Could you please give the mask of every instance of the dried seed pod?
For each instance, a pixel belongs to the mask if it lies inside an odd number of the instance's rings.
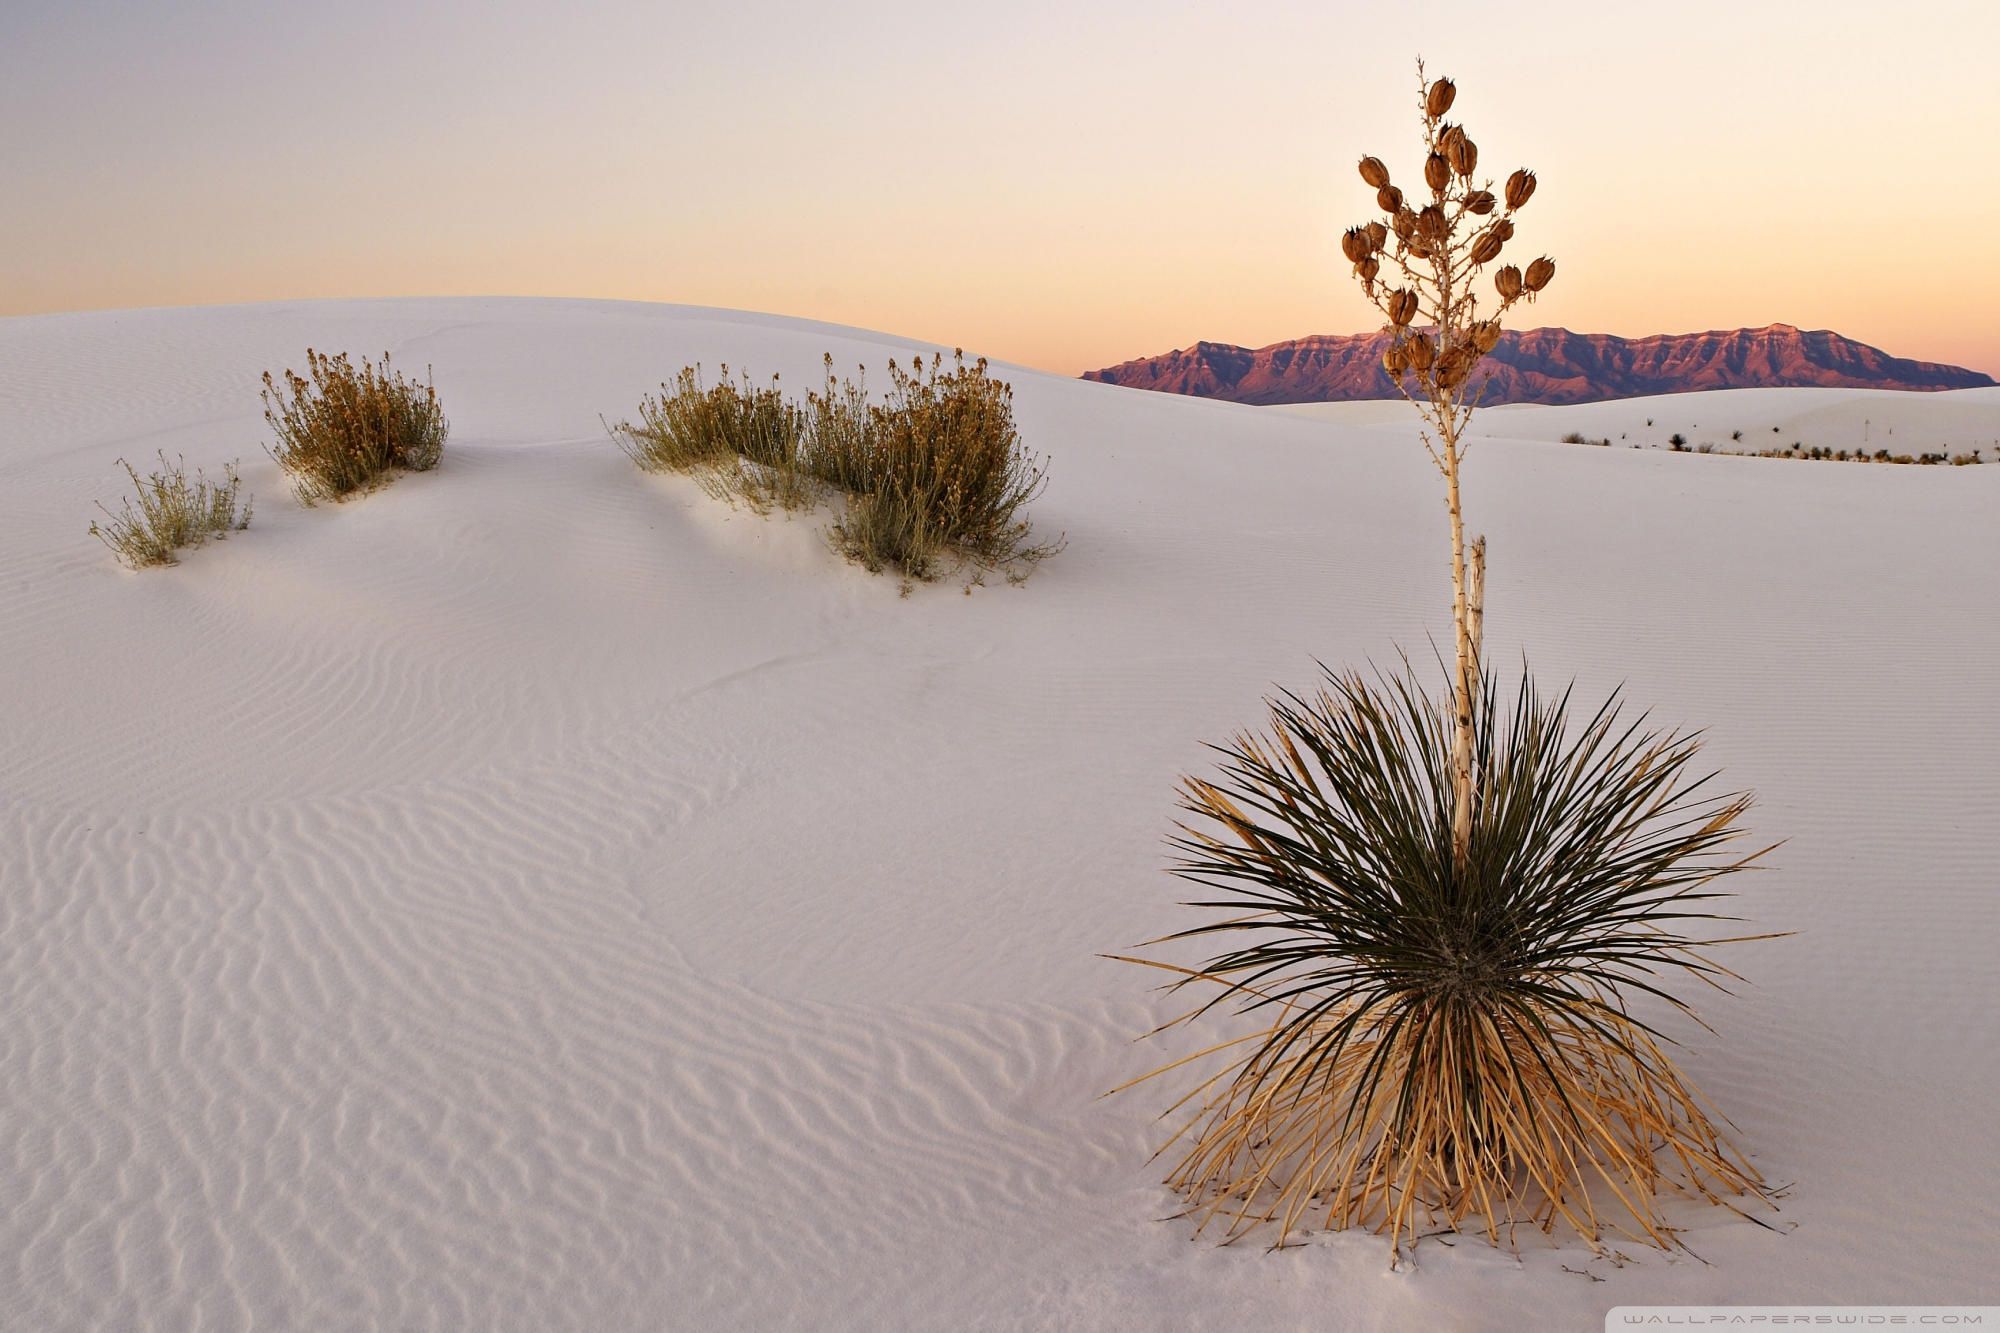
[[[1447,153],[1449,165],[1461,177],[1470,177],[1476,167],[1478,154],[1476,144],[1462,133],[1448,146]]]
[[[1511,301],[1520,295],[1523,289],[1523,275],[1515,265],[1508,265],[1497,271],[1495,278],[1496,289],[1504,300]]]
[[[1441,154],[1433,153],[1427,157],[1424,171],[1426,182],[1434,193],[1442,193],[1447,187],[1450,177],[1450,169],[1447,161]]]
[[[1434,204],[1425,207],[1419,214],[1417,220],[1417,234],[1427,241],[1434,243],[1441,241],[1446,235],[1448,228],[1442,208]]]
[[[1390,179],[1386,166],[1378,159],[1372,156],[1367,156],[1359,161],[1359,172],[1364,182],[1372,188],[1380,189],[1389,185]]]
[[[1420,258],[1429,258],[1432,253],[1431,247],[1419,238],[1412,236],[1403,242],[1404,249],[1410,256]]]
[[[1380,267],[1379,260],[1371,256],[1359,262],[1356,268],[1356,273],[1365,285],[1372,284],[1378,275]]]
[[[1455,98],[1455,84],[1448,78],[1440,78],[1431,85],[1426,96],[1426,114],[1433,119],[1447,113]]]
[[[1524,283],[1530,293],[1537,293],[1544,289],[1552,279],[1555,271],[1555,264],[1552,259],[1545,256],[1537,259],[1531,263],[1526,271]]]
[[[1470,331],[1471,343],[1481,355],[1489,354],[1497,346],[1500,339],[1500,324],[1495,320],[1490,319],[1477,322]]]
[[[1393,378],[1401,378],[1408,369],[1407,352],[1401,344],[1393,343],[1385,351],[1383,357],[1383,369]]]
[[[1533,172],[1523,169],[1518,169],[1509,176],[1506,188],[1506,204],[1509,211],[1521,208],[1533,194],[1536,186],[1536,178]]]
[[[1396,290],[1390,297],[1387,310],[1392,323],[1398,327],[1407,326],[1414,320],[1419,310],[1419,302],[1416,293],[1405,288]]]
[[[1369,248],[1366,231],[1360,227],[1348,228],[1342,238],[1342,250],[1350,262],[1358,263],[1369,255]]]
[[[1417,220],[1416,212],[1406,206],[1397,210],[1392,220],[1392,227],[1399,238],[1406,239],[1415,231]]]
[[[1406,358],[1410,366],[1420,372],[1429,369],[1433,363],[1435,349],[1428,335],[1423,333],[1417,333],[1405,341]]]
[[[1488,191],[1480,190],[1471,193],[1466,197],[1465,206],[1470,213],[1483,216],[1493,212],[1496,205],[1495,196]]]
[[[1364,228],[1371,253],[1379,253],[1385,247],[1388,235],[1387,228],[1379,221],[1370,221]]]
[[[1377,199],[1378,205],[1386,214],[1392,214],[1403,205],[1403,195],[1400,189],[1391,185],[1382,187],[1377,191]]]
[[[1448,157],[1452,145],[1465,140],[1465,132],[1461,126],[1453,124],[1442,126],[1436,138],[1436,150]]]
[[[1503,217],[1491,225],[1490,229],[1498,238],[1503,243],[1512,239],[1515,233],[1515,227],[1510,218]]]
[[[1502,240],[1491,228],[1481,233],[1473,245],[1470,255],[1472,262],[1476,264],[1486,264],[1499,256],[1502,250]]]
[[[1461,385],[1468,379],[1478,360],[1479,354],[1470,347],[1460,346],[1452,350],[1440,363],[1437,377],[1441,386],[1447,388],[1455,388]]]

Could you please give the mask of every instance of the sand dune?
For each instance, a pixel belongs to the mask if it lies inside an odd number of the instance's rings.
[[[1926,393],[1844,388],[1754,388],[1656,396],[1563,406],[1509,404],[1487,409],[1475,418],[1474,435],[1554,442],[1573,432],[1617,447],[1668,448],[1677,433],[1688,449],[1745,454],[1798,447],[1903,454],[1979,452],[1984,464],[2000,462],[2000,387]],[[1296,405],[1265,409],[1339,424],[1397,423],[1410,410],[1399,400]]]
[[[1799,933],[1734,951],[1749,990],[1707,1000],[1683,1064],[1729,1113],[1765,1175],[1793,1185],[1771,1232],[1717,1211],[1686,1216],[1691,1257],[1624,1246],[1622,1264],[1523,1235],[1517,1250],[1433,1243],[1393,1275],[1378,1237],[1316,1235],[1295,1251],[1193,1244],[1149,1162],[1160,1096],[1097,1097],[1157,1057],[1128,1038],[1168,1012],[1143,975],[1095,956],[1187,922],[1162,866],[1175,777],[1314,664],[1377,661],[1445,629],[1442,512],[1411,424],[1394,415],[1237,408],[1014,370],[1019,421],[1053,478],[1032,517],[1070,544],[1025,587],[898,589],[838,561],[809,518],[758,520],[630,467],[600,427],[685,362],[817,382],[822,352],[874,371],[915,344],[855,330],[716,310],[574,301],[424,299],[0,319],[0,1173],[0,1326],[8,1329],[998,1327],[1596,1328],[1610,1305],[1663,1301],[1973,1301],[1990,1296],[2000,1066],[1985,1013],[2000,976],[1997,468],[1852,468],[1556,445],[1561,430],[1678,419],[1639,403],[1491,411],[1468,465],[1475,524],[1492,538],[1488,651],[1598,693],[1621,681],[1664,722],[1709,728],[1714,761],[1762,797],[1754,827],[1789,841],[1740,902],[1754,928]],[[258,373],[300,361],[306,345],[431,364],[454,431],[441,467],[344,506],[298,507],[261,449]],[[116,498],[114,460],[160,449],[210,468],[240,456],[256,522],[171,569],[128,574],[85,534],[93,500]],[[2000,439],[1995,390],[1882,400],[1854,391],[1776,390],[1659,399],[1715,429],[1934,429]]]

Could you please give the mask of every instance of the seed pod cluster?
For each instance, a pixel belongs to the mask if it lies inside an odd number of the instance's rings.
[[[1512,172],[1502,190],[1476,178],[1479,150],[1463,126],[1445,121],[1457,94],[1451,79],[1439,79],[1423,87],[1427,150],[1422,171],[1431,199],[1420,208],[1393,184],[1381,159],[1365,155],[1357,165],[1362,181],[1374,191],[1380,217],[1344,232],[1340,245],[1369,299],[1388,317],[1389,344],[1382,356],[1383,371],[1402,385],[1415,376],[1410,392],[1422,402],[1457,404],[1459,390],[1503,338],[1499,315],[1518,300],[1532,300],[1554,279],[1554,260],[1542,256],[1523,268],[1507,263],[1493,274],[1501,304],[1482,319],[1476,296],[1455,282],[1464,269],[1499,263],[1517,228],[1512,217],[1535,193],[1536,177],[1525,169]],[[1414,280],[1405,285],[1381,281],[1392,261]],[[1432,265],[1435,277],[1419,261]]]

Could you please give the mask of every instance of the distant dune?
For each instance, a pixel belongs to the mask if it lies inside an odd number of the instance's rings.
[[[1492,368],[1485,403],[1565,404],[1704,390],[1756,387],[1838,387],[1928,391],[1991,386],[1993,377],[1962,367],[1899,358],[1827,330],[1805,331],[1784,323],[1766,327],[1631,339],[1550,328],[1506,332],[1487,364]],[[1279,404],[1396,398],[1398,393],[1380,366],[1388,335],[1317,335],[1254,349],[1203,341],[1189,348],[1085,373],[1082,378],[1130,387],[1254,404]]]

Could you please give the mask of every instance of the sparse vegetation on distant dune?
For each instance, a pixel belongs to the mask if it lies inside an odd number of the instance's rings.
[[[1944,450],[1928,451],[1913,455],[1881,449],[1870,452],[1864,448],[1836,449],[1823,446],[1807,446],[1795,441],[1789,447],[1749,450],[1720,448],[1707,441],[1690,450],[1684,436],[1677,433],[1670,440],[1670,451],[1748,457],[1926,466],[1980,466],[1985,462],[1982,449],[1954,453]],[[1562,443],[1608,445],[1608,439],[1592,439],[1572,430],[1561,437]],[[1734,430],[1730,437],[1733,442],[1742,440],[1742,430]]]
[[[386,482],[399,470],[426,471],[438,464],[449,428],[432,383],[413,383],[392,370],[387,352],[377,366],[364,359],[357,368],[344,353],[332,357],[308,348],[306,378],[286,369],[282,385],[268,372],[263,375],[265,415],[278,439],[269,452],[290,477],[299,499],[308,506],[322,499],[339,499]]]
[[[1017,582],[1061,543],[1036,544],[1022,510],[1046,484],[1042,464],[1023,449],[1012,419],[1012,386],[991,376],[983,359],[967,365],[961,352],[947,370],[940,355],[889,366],[891,388],[884,403],[871,402],[863,383],[836,379],[828,356],[825,384],[800,406],[784,398],[775,376],[769,388],[752,385],[747,376],[705,387],[698,367],[687,368],[641,404],[640,421],[611,428],[621,448],[643,469],[690,474],[718,498],[741,499],[757,512],[808,507],[831,492],[845,507],[829,532],[835,549],[873,572],[892,568],[911,580],[932,580],[955,562],[1006,573]]]
[[[124,499],[117,514],[99,505],[106,517],[105,523],[92,522],[89,532],[105,543],[121,562],[134,569],[177,563],[176,550],[202,546],[210,537],[223,538],[230,531],[248,528],[252,503],[246,498],[238,512],[240,481],[233,464],[224,466],[222,482],[212,484],[198,469],[191,483],[186,475],[184,459],[169,462],[163,452],[159,454],[160,469],[142,478],[128,461],[118,460],[130,478],[136,495]]]

